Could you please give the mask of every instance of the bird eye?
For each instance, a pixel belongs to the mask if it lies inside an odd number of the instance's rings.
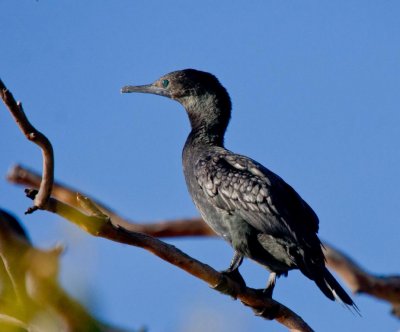
[[[162,81],[162,85],[164,88],[168,87],[169,83],[169,80],[166,79]]]

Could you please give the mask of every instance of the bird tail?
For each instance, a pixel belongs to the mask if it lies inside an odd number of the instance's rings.
[[[351,298],[337,281],[331,273],[325,267],[320,277],[314,279],[317,285],[320,289],[329,299],[334,300],[338,300],[359,314],[361,314],[357,306]]]

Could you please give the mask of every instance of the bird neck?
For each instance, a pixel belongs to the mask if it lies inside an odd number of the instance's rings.
[[[187,139],[186,145],[197,146],[218,146],[223,147],[224,143],[224,134],[221,134],[217,132],[213,132],[210,128],[204,127],[197,127],[192,129]]]
[[[208,94],[198,98],[189,98],[183,102],[183,104],[188,114],[192,129],[187,141],[188,144],[195,145],[223,146],[225,133],[230,119],[231,109],[231,104],[228,95],[228,99],[220,98],[213,94]]]

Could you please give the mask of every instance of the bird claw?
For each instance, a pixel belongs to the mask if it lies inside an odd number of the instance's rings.
[[[212,287],[214,289],[226,295],[231,296],[235,300],[237,299],[237,295],[242,292],[246,285],[244,280],[237,269],[233,271],[229,269],[221,272],[221,278],[220,282],[216,285]]]
[[[264,307],[260,307],[262,308],[252,308],[253,311],[256,316],[266,318],[264,319],[272,320],[276,317],[277,311],[276,313],[276,308]],[[268,287],[264,289],[257,289],[256,292],[260,294],[260,296],[266,297],[267,298],[272,299],[272,295],[273,287]]]
[[[274,320],[277,315],[277,310],[271,310],[271,308],[261,308],[259,309],[253,309],[254,314],[259,317],[261,317],[268,320]]]
[[[272,299],[273,292],[274,288],[272,287],[268,287],[266,288],[261,290],[264,296],[265,296]]]

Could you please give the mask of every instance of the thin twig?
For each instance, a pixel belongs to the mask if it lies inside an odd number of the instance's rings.
[[[0,79],[0,95],[5,105],[6,105],[20,129],[27,139],[38,145],[42,149],[43,165],[43,176],[38,193],[34,200],[34,205],[27,210],[26,214],[31,213],[38,209],[43,209],[51,194],[54,177],[54,157],[52,145],[45,135],[40,132],[30,123],[23,110],[21,103],[16,101],[10,91],[6,87]]]

